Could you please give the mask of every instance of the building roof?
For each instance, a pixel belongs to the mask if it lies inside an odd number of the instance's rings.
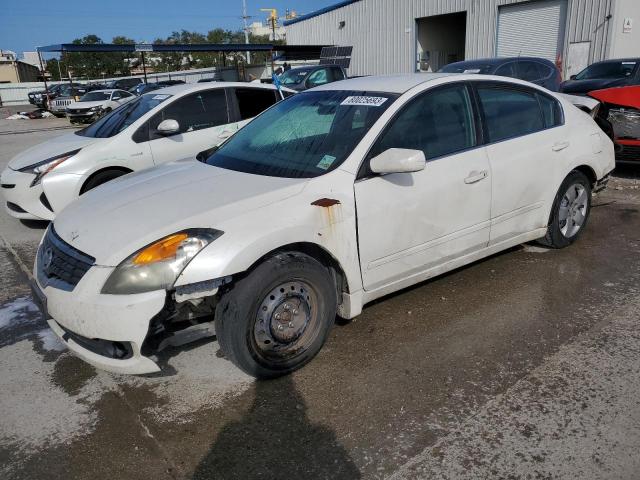
[[[284,21],[282,25],[286,26],[300,22],[315,17],[319,16],[326,13],[349,5],[357,2],[362,0],[345,0],[340,2],[315,11],[308,14],[303,15]]]
[[[456,76],[456,74],[432,73],[416,73],[412,74],[386,75],[361,77],[343,80],[326,84],[313,89],[314,91],[323,90],[344,90],[374,92],[403,93],[418,85],[435,80],[439,78],[451,76]]]

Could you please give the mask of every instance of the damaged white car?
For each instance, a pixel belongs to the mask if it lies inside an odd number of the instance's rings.
[[[49,316],[49,324],[73,352],[93,365],[116,372],[139,373],[158,371],[153,354],[173,336],[199,329],[214,332],[226,356],[244,371],[261,379],[286,374],[304,365],[319,352],[337,316],[349,319],[358,315],[367,302],[526,241],[538,240],[552,247],[564,247],[575,241],[587,225],[593,191],[604,187],[614,164],[613,144],[589,117],[565,100],[545,90],[517,80],[469,75],[424,74],[352,79],[334,83],[293,96],[261,114],[202,162],[182,160],[118,179],[81,197],[54,220],[40,245],[34,269],[34,291]]]

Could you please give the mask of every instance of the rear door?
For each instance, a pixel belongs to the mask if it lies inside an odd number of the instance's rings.
[[[434,88],[420,94],[405,105],[381,134],[364,163],[355,185],[359,247],[363,283],[366,290],[374,290],[415,275],[486,247],[489,240],[491,185],[488,159],[485,150],[479,143],[470,92],[465,83]],[[377,175],[368,169],[370,159],[390,148],[418,149],[423,151],[427,160],[426,168],[420,172]]]
[[[551,96],[529,87],[499,82],[474,82],[483,119],[484,135],[492,173],[491,228],[491,245],[546,226],[548,221],[548,202],[554,197],[563,156],[569,146],[568,134],[565,129],[561,107],[558,101]]]
[[[228,136],[227,128],[234,129],[233,125],[229,126],[230,120],[229,111],[225,89],[221,88],[203,90],[184,96],[169,104],[150,119],[148,127],[149,140],[155,165],[195,155],[200,152],[219,144]],[[159,124],[166,119],[172,119],[177,121],[180,127],[179,133],[169,136],[159,135],[156,130]]]

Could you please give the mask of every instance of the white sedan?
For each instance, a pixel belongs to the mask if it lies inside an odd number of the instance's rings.
[[[66,114],[71,123],[89,123],[119,107],[119,106],[136,98],[133,94],[123,90],[112,89],[106,90],[96,90],[89,92],[84,95],[77,101],[70,104],[66,108]]]
[[[71,202],[88,191],[117,177],[177,159],[188,157],[194,158],[198,153],[220,144],[245,124],[248,120],[294,91],[283,89],[279,94],[273,85],[219,82],[214,84],[176,85],[136,97],[84,129],[58,137],[24,151],[12,159],[0,177],[0,188],[6,200],[6,209],[10,216],[22,219],[51,220]]]
[[[36,296],[41,299],[51,327],[75,354],[99,367],[116,372],[143,373],[159,370],[152,355],[174,335],[198,329],[214,332],[226,356],[244,371],[262,379],[286,374],[309,362],[320,350],[337,315],[353,319],[372,300],[524,242],[536,240],[556,249],[575,243],[587,225],[593,191],[603,188],[614,165],[614,146],[590,117],[561,97],[526,82],[500,77],[465,75],[421,74],[387,77],[366,77],[333,83],[290,97],[256,118],[203,161],[178,161],[124,178],[89,193],[59,215],[44,236],[34,268]]]

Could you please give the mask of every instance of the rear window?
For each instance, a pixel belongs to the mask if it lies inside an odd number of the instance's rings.
[[[607,62],[596,63],[591,65],[574,77],[578,80],[599,79],[620,79],[629,77],[634,75],[638,67],[638,63],[635,61],[611,61]]]

